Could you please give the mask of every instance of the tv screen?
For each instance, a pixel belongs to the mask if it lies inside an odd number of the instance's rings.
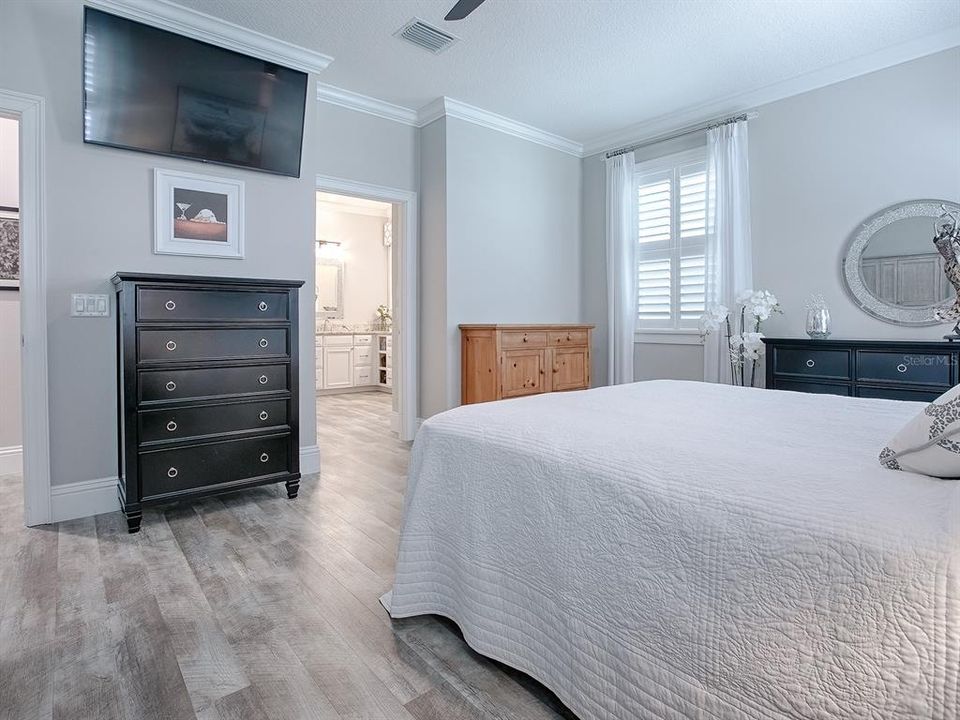
[[[307,74],[87,7],[84,16],[84,142],[200,160],[299,177],[307,83]]]

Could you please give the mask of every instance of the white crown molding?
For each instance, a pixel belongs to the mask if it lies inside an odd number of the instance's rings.
[[[439,97],[419,109],[417,123],[419,127],[423,127],[445,116],[446,114],[446,102],[447,98],[443,97]]]
[[[414,127],[418,125],[418,111],[337,87],[317,82],[317,97],[318,101],[361,112]]]
[[[321,72],[334,60],[331,56],[286,42],[204,13],[177,5],[167,0],[87,0],[88,5],[134,20],[219,46],[306,72]]]
[[[581,157],[582,147],[579,143],[529,125],[448,97],[440,97],[416,111],[381,100],[340,88],[317,82],[317,100],[411,126],[422,127],[444,116],[454,117],[573,155]]]
[[[633,143],[640,143],[655,139],[672,131],[774,102],[943,51],[960,45],[960,31],[955,27],[905,43],[889,47],[877,52],[855,58],[764,87],[711,101],[658,117],[589,140],[583,144],[583,158]]]
[[[443,115],[460,119],[578,157],[582,157],[583,147],[580,143],[503,116],[448,97],[442,97],[426,106],[418,113],[420,126],[426,125]]]

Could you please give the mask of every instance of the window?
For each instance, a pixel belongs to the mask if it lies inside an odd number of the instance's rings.
[[[705,308],[706,174],[705,150],[697,150],[637,165],[638,221],[638,329],[684,330],[697,328],[699,319]]]

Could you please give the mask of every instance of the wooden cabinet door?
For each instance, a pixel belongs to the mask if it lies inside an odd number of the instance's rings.
[[[506,350],[501,353],[501,397],[506,398],[540,393],[544,391],[545,369],[545,350],[528,349],[530,350]]]
[[[551,390],[556,391],[583,389],[588,388],[590,383],[590,371],[589,348],[556,348],[552,349]]]
[[[324,346],[324,389],[353,387],[354,383],[353,347],[330,347]]]

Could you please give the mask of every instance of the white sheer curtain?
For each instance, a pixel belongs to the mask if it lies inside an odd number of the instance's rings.
[[[737,121],[708,130],[707,187],[706,279],[706,305],[721,304],[733,310],[736,297],[742,290],[751,289],[753,284],[750,212],[747,121]],[[704,378],[710,382],[731,382],[731,372],[727,347],[726,331],[723,327],[720,332],[711,333],[706,339],[704,347]]]
[[[637,271],[636,258],[637,232],[636,191],[634,180],[634,152],[629,152],[606,159],[606,250],[608,337],[608,380],[610,384],[633,383],[633,347],[637,313]]]

